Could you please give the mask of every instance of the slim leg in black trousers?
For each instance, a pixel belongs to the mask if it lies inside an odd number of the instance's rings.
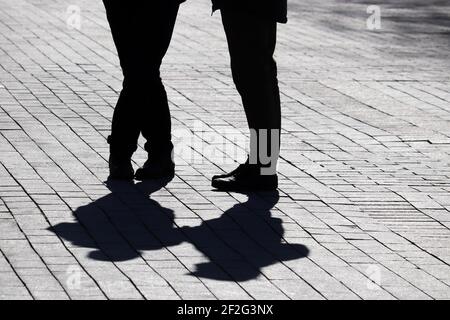
[[[281,113],[280,96],[277,77],[277,66],[273,57],[276,45],[277,21],[272,19],[234,7],[221,6],[222,20],[228,43],[231,61],[232,74],[234,82],[242,100],[249,128],[251,132],[249,160],[230,173],[213,177],[212,186],[217,189],[226,191],[245,190],[275,190],[279,184],[276,172],[276,166],[279,154],[281,119]]]
[[[170,156],[173,146],[171,142],[171,122],[167,96],[160,75],[160,67],[171,40],[179,6],[178,1],[166,0],[137,1],[103,0],[115,44],[117,49],[124,78],[123,83],[123,88],[114,111],[111,135],[108,140],[111,146],[111,154],[118,159],[129,160],[136,149],[140,132],[147,141],[145,149],[154,156]]]
[[[221,9],[223,23],[228,43],[231,61],[232,75],[237,89],[241,96],[248,123],[250,129],[256,130],[257,135],[251,138],[261,140],[260,131],[264,129],[276,136],[277,145],[271,145],[269,137],[263,137],[267,142],[267,151],[272,152],[271,158],[276,162],[279,154],[279,138],[281,126],[281,115],[280,96],[277,77],[277,66],[273,57],[276,45],[277,23],[273,20],[253,14],[231,9]],[[260,141],[250,141],[250,158],[261,164]]]

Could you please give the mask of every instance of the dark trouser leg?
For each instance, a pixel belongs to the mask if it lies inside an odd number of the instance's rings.
[[[250,158],[257,159],[258,163],[264,163],[259,155],[260,148],[257,146],[261,139],[261,129],[269,130],[277,141],[276,145],[270,143],[271,139],[267,139],[267,148],[272,151],[271,157],[276,163],[279,153],[279,137],[281,126],[281,114],[280,97],[277,76],[277,67],[273,57],[276,44],[277,23],[254,15],[229,9],[221,9],[223,23],[228,43],[230,53],[233,78],[238,91],[241,95],[249,127],[259,133],[251,139],[257,141],[250,142]]]
[[[104,0],[107,16],[118,53],[124,77],[123,88],[114,112],[110,142],[112,151],[125,157],[130,157],[137,147],[137,142],[140,131],[147,140],[146,149],[155,153],[170,152],[172,148],[171,137],[171,122],[167,96],[160,77],[160,66],[170,43],[178,10],[178,4],[165,0],[144,1],[139,3],[113,0]]]

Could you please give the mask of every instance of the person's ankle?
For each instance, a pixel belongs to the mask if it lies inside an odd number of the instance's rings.
[[[260,161],[251,161],[248,157],[246,161],[243,165],[249,168],[250,171],[255,174],[262,175],[269,175],[267,176],[273,175],[277,175],[277,164],[275,163],[270,162],[266,164],[265,164]]]

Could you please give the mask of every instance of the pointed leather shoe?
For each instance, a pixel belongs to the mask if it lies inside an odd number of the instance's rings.
[[[261,175],[260,168],[256,166],[246,163],[240,165],[237,169],[227,174],[214,176],[212,179],[212,187],[213,187],[220,191],[275,191],[278,187],[278,178],[276,174],[272,175]]]

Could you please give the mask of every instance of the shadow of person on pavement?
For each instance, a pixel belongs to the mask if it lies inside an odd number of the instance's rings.
[[[259,276],[262,268],[284,261],[299,259],[308,256],[309,250],[305,246],[298,244],[290,244],[282,242],[284,232],[281,219],[272,217],[271,210],[279,201],[279,192],[252,193],[246,193],[248,200],[243,203],[239,203],[224,212],[219,218],[205,221],[197,228],[184,228],[184,232],[193,240],[192,243],[211,261],[195,265],[196,269],[192,274],[199,277],[220,280],[227,280],[231,277],[234,281],[244,281],[253,279]],[[227,247],[219,243],[214,243],[213,238],[209,237],[209,229],[214,230],[223,241]],[[226,274],[218,271],[216,264],[221,266]]]
[[[164,247],[155,235],[160,234],[167,234],[164,238],[166,247],[181,243],[181,238],[177,241],[169,239],[169,237],[175,238],[177,231],[174,227],[174,214],[172,210],[162,207],[148,196],[164,187],[170,181],[166,180],[155,181],[136,184],[132,182],[118,181],[108,181],[107,186],[111,193],[85,206],[80,207],[73,212],[75,222],[58,224],[48,229],[63,239],[70,242],[73,246],[93,249],[88,256],[94,260],[109,261],[117,262],[131,260],[140,256],[140,252],[148,250],[157,250]]]
[[[198,263],[190,274],[198,277],[228,281],[244,281],[253,279],[259,276],[262,268],[284,261],[298,259],[308,256],[308,249],[303,245],[283,243],[282,219],[271,217],[271,210],[279,200],[279,192],[263,193],[249,193],[247,202],[237,204],[225,212],[218,218],[204,221],[198,226],[178,228],[174,222],[175,215],[172,209],[165,208],[148,196],[164,187],[169,181],[157,181],[137,183],[127,182],[111,182],[107,185],[111,193],[85,206],[78,208],[74,213],[75,222],[57,224],[49,229],[73,246],[92,249],[87,256],[95,260],[116,262],[132,260],[155,250],[161,250],[187,242],[191,244],[207,258],[208,262]]]

